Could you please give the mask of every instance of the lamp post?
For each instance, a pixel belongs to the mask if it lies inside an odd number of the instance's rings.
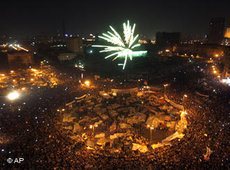
[[[148,125],[147,124],[147,128],[149,128],[150,132],[149,130],[150,134],[150,145],[152,142],[152,132],[154,129],[155,128],[151,125],[152,126]]]
[[[185,111],[184,102],[185,98],[189,97],[185,94],[184,94],[182,99],[183,111]]]
[[[93,134],[92,132],[93,136],[93,142],[95,145],[95,127],[98,127],[97,123],[96,125],[90,125],[89,128],[93,130]]]
[[[150,145],[152,142],[152,132],[154,129],[154,127],[150,127],[150,137],[151,135]]]
[[[97,123],[96,125],[90,125],[89,128],[93,130],[93,134],[92,132],[93,136],[95,136],[94,130],[95,132],[95,127],[98,127]]]
[[[166,89],[168,85],[169,87],[169,84],[165,84],[163,85],[164,87],[164,95],[166,95]]]
[[[60,112],[60,120],[62,124],[63,121],[63,112],[65,111],[64,107],[63,109],[57,109],[58,112]]]
[[[91,125],[88,127],[91,129],[93,129],[93,133],[91,134],[94,134],[94,127],[95,126]]]

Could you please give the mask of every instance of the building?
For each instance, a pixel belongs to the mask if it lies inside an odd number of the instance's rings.
[[[23,68],[30,65],[34,64],[34,62],[33,53],[29,52],[29,50],[23,47],[19,44],[4,44],[0,45],[0,56],[1,60],[0,67],[1,70],[14,69]]]
[[[76,53],[78,55],[83,55],[83,46],[82,39],[79,37],[68,37],[66,40],[67,49],[71,52]]]
[[[181,35],[180,32],[157,32],[156,35],[156,45],[160,47],[166,47],[166,48],[174,46],[179,44],[180,42]]]
[[[33,58],[33,54],[28,52],[22,51],[17,51],[13,52],[9,52],[7,53],[8,59],[8,64],[10,68],[22,68],[26,66],[32,65],[34,63]]]
[[[224,37],[224,41],[223,39],[222,45],[229,46],[230,46],[230,27],[226,27],[225,30]]]
[[[74,53],[61,53],[60,55],[59,53],[58,60],[62,62],[74,60],[76,58],[76,54]]]
[[[204,44],[183,44],[176,47],[175,47],[173,52],[177,54],[177,53],[182,55],[189,56],[198,56],[196,55],[206,58],[217,58],[223,56],[224,56],[224,47],[220,45]]]
[[[224,38],[225,22],[225,18],[220,17],[218,18],[212,18],[209,23],[208,41],[208,44],[221,44]]]

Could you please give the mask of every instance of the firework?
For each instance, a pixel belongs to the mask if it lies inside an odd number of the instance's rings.
[[[111,53],[104,58],[107,59],[114,56],[113,61],[117,59],[118,58],[124,58],[124,63],[122,64],[118,64],[123,66],[123,68],[124,70],[128,59],[132,60],[134,58],[132,57],[137,57],[146,55],[147,51],[135,51],[136,48],[140,46],[140,44],[138,43],[136,43],[139,35],[134,35],[135,27],[136,26],[135,23],[132,27],[129,22],[128,20],[127,23],[123,23],[123,31],[124,37],[122,38],[118,32],[111,26],[110,27],[111,31],[107,31],[107,33],[103,33],[102,36],[100,36],[98,37],[108,42],[109,43],[111,43],[111,45],[93,45],[93,47],[96,47],[105,48],[99,52],[102,52]]]

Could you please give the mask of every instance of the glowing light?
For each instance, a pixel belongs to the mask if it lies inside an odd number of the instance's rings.
[[[182,111],[181,114],[181,115],[186,114],[187,116],[187,112],[186,111]]]
[[[89,82],[88,80],[84,82],[85,85],[89,87],[90,85],[90,80]]]
[[[226,38],[230,38],[230,28],[226,28],[225,35],[224,37]]]
[[[37,70],[32,68],[31,71],[35,72],[39,71]]]
[[[94,150],[94,149],[88,146],[86,148],[89,150]]]
[[[147,51],[135,51],[133,50],[141,45],[139,43],[135,43],[137,40],[139,35],[138,34],[134,36],[135,27],[136,25],[131,26],[128,20],[127,23],[123,23],[123,30],[124,38],[122,39],[119,33],[111,26],[110,25],[110,30],[111,28],[112,32],[108,31],[107,33],[103,33],[101,37],[100,35],[99,38],[100,38],[112,44],[110,45],[93,45],[93,47],[105,48],[99,52],[101,52],[101,53],[105,52],[109,52],[112,53],[105,57],[105,59],[112,57],[114,57],[113,60],[113,61],[117,59],[118,58],[124,58],[124,63],[119,65],[123,66],[123,68],[124,70],[128,59],[128,57],[131,61],[133,58],[134,57],[138,57],[143,56],[147,54]]]
[[[12,92],[10,92],[7,96],[8,99],[10,100],[14,100],[18,99],[20,95],[19,94],[18,92],[14,91]]]
[[[165,52],[170,52],[170,50],[168,49],[166,49]]]
[[[90,125],[90,129],[94,128],[93,127],[93,125]]]
[[[222,82],[230,86],[230,78],[228,76],[227,79],[222,79]]]

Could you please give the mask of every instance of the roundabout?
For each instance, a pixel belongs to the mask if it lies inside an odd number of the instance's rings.
[[[111,153],[122,152],[138,151],[142,153],[150,152],[158,147],[162,147],[167,145],[171,146],[171,141],[178,138],[180,139],[184,136],[183,131],[187,128],[186,111],[183,111],[179,108],[172,105],[168,99],[166,100],[161,90],[155,91],[150,87],[147,88],[143,87],[142,88],[122,89],[112,89],[105,92],[96,90],[92,91],[82,98],[71,103],[71,107],[63,114],[63,119],[62,121],[63,129],[75,142],[83,142],[87,149],[95,150],[99,151],[106,150]]]

